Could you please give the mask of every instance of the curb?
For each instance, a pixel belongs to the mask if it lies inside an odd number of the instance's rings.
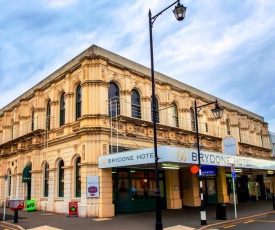
[[[275,212],[275,211],[268,211],[270,212],[260,213],[262,214],[257,214],[249,216],[239,218],[225,221],[224,222],[220,222],[208,225],[202,227],[197,229],[198,230],[208,229],[210,226],[210,228],[212,227],[216,227],[222,225],[233,223],[241,222],[241,221],[257,217],[264,216],[270,214],[274,214]]]
[[[21,230],[25,230],[25,229],[18,225],[10,223],[5,221],[1,221],[1,223],[8,226],[9,227],[15,228]]]

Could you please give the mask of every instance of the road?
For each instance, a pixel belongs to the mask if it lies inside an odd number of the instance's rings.
[[[232,230],[257,230],[261,229],[268,230],[274,230],[275,220],[275,214],[271,214],[257,218],[252,219],[248,219],[244,221],[236,223],[233,223],[221,226],[214,228],[209,228],[209,230],[226,230],[224,229]]]

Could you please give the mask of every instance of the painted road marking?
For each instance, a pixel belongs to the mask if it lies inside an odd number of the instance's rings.
[[[56,228],[45,225],[44,226],[36,227],[37,228],[27,229],[30,230],[64,230],[62,229]]]
[[[245,224],[246,224],[254,222],[254,220],[250,220],[248,221],[242,223]]]
[[[230,225],[228,226],[222,227],[226,229],[229,228],[235,227],[237,225]]]
[[[191,228],[186,226],[180,225],[176,225],[178,226],[175,226],[164,228],[164,230],[195,230],[195,228]]]
[[[92,220],[99,221],[111,220],[111,218],[96,218],[98,219],[94,219]]]

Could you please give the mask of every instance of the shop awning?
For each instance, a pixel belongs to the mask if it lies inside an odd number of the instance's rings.
[[[31,164],[27,164],[29,165],[26,165],[23,171],[22,178],[22,183],[30,183],[31,181],[31,174],[30,172],[32,167]]]

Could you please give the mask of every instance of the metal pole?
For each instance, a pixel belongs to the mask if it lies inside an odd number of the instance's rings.
[[[5,221],[6,206],[6,200],[7,186],[7,181],[5,178],[5,187],[4,200],[4,206],[3,217],[3,221]]]
[[[234,177],[232,177],[233,189],[234,204],[234,208],[235,218],[237,218],[236,202],[235,187],[235,182]]]
[[[201,221],[201,225],[207,225],[206,215],[205,202],[204,204],[203,191],[202,181],[201,166],[201,162],[200,149],[199,140],[198,123],[198,116],[196,99],[194,103],[195,108],[195,112],[196,130],[196,139],[197,143],[198,159],[199,173],[199,177],[200,195],[201,200],[200,211]]]
[[[150,44],[151,65],[151,76],[152,92],[153,120],[153,126],[154,146],[155,167],[155,178],[156,182],[155,191],[156,211],[156,218],[155,229],[158,230],[162,230],[163,228],[161,213],[161,202],[160,198],[159,181],[158,160],[157,147],[157,143],[156,122],[156,108],[155,91],[154,70],[153,48],[152,27],[152,25],[151,10],[149,10],[149,24]]]

